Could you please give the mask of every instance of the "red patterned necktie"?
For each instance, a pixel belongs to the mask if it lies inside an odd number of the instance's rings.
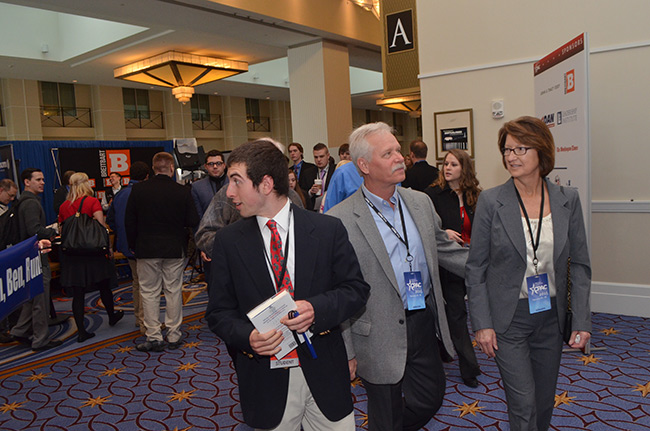
[[[271,240],[270,244],[271,254],[271,259],[272,269],[277,282],[281,276],[283,263],[282,254],[282,245],[276,222],[272,219],[267,222],[267,226],[271,232]],[[278,287],[278,291],[283,290],[288,290],[293,297],[294,290],[287,270],[285,270],[284,277]]]
[[[271,254],[271,262],[275,280],[279,280],[282,270],[282,245],[276,222],[272,219],[267,222],[267,226],[271,232],[271,240],[270,244]],[[294,290],[287,270],[285,270],[284,277],[280,285],[277,290],[279,291],[287,289],[293,298]],[[299,357],[295,349],[288,354],[282,359],[295,359]],[[277,359],[275,355],[273,355],[270,360],[275,360]]]

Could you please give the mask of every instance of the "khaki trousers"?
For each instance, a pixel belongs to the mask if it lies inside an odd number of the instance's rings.
[[[137,270],[139,281],[144,321],[147,341],[163,341],[160,319],[160,305],[161,293],[164,293],[166,305],[164,322],[167,328],[167,341],[171,343],[179,341],[181,337],[180,327],[182,323],[182,299],[183,271],[185,267],[186,258],[154,258],[150,259],[137,259]]]

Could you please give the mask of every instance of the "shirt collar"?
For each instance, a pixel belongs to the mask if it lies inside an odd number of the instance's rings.
[[[290,207],[290,201],[288,197],[286,202],[282,209],[273,217],[271,218],[256,216],[256,219],[261,232],[266,228],[266,224],[269,220],[273,219],[276,223],[279,229],[281,229],[285,232],[287,232],[289,227]]]
[[[365,195],[377,208],[386,208],[386,207],[390,208],[391,202],[395,206],[397,206],[399,199],[399,195],[397,191],[397,187],[396,186],[393,194],[388,201],[385,200],[374,194],[367,189],[363,183],[362,188]]]

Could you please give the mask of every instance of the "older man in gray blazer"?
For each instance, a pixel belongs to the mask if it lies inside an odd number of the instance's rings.
[[[385,122],[362,125],[352,133],[349,140],[353,159],[364,180],[362,187],[353,195],[327,212],[343,221],[360,262],[364,277],[372,289],[366,306],[350,322],[344,333],[352,373],[357,369],[368,395],[368,430],[417,430],[425,425],[440,407],[445,391],[445,376],[442,364],[440,348],[453,355],[453,347],[448,330],[438,272],[438,264],[463,277],[467,251],[451,240],[440,228],[440,221],[428,196],[420,192],[397,187],[405,178],[405,167],[400,145]]]

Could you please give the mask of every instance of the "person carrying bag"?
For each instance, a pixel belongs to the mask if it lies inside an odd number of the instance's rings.
[[[110,279],[115,276],[115,268],[111,256],[107,229],[104,222],[104,217],[100,202],[94,196],[87,174],[79,172],[71,176],[70,181],[71,187],[66,200],[60,207],[58,221],[62,226],[61,285],[72,290],[73,296],[72,309],[74,318],[78,331],[78,343],[93,337],[94,333],[86,330],[84,322],[85,293],[98,290],[109,317],[109,325],[114,326],[124,315],[123,311],[115,311],[113,297],[110,287]]]

